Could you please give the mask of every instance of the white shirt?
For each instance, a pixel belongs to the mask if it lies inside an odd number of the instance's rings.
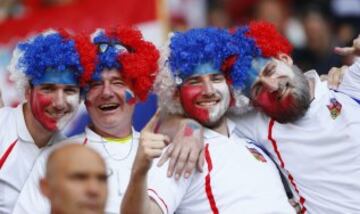
[[[161,208],[164,214],[170,214],[175,212],[178,214],[184,213],[199,214],[219,213],[226,214],[243,213],[256,214],[267,214],[296,213],[290,205],[281,182],[278,171],[274,164],[259,148],[252,144],[248,144],[244,139],[238,137],[234,131],[235,125],[230,121],[228,121],[228,129],[231,134],[229,138],[206,128],[205,133],[205,158],[206,162],[203,173],[195,172],[189,179],[182,178],[178,181],[172,178],[168,178],[166,175],[167,166],[158,167],[154,163],[148,175],[148,194]]]
[[[38,148],[28,130],[25,123],[23,109],[23,105],[20,105],[16,108],[4,107],[0,109],[0,158],[3,166],[0,169],[0,213],[11,213],[20,192],[31,171],[36,159],[43,149]],[[59,134],[54,136],[48,145],[65,138]]]
[[[109,175],[108,180],[108,197],[105,212],[108,213],[119,213],[121,202],[129,181],[132,165],[136,154],[139,138],[139,133],[134,130],[131,138],[126,142],[119,143],[111,142],[107,142],[100,136],[87,127],[85,133],[71,138],[71,142],[84,144],[84,145],[89,146],[97,151],[104,159],[106,163],[107,169]],[[48,148],[38,159],[29,179],[27,181],[14,208],[14,214],[19,214],[34,213],[41,214],[50,213],[50,204],[48,199],[41,194],[39,186],[39,179],[45,175],[46,160],[52,149]]]
[[[254,111],[236,118],[237,130],[242,133],[244,137],[250,138],[259,143],[268,150],[287,174],[292,186],[300,196],[302,206],[308,213],[323,214],[343,213],[350,214],[360,213],[360,105],[344,93],[360,98],[360,67],[356,62],[345,75],[340,89],[345,93],[336,92],[329,90],[325,82],[321,82],[315,71],[308,71],[305,77],[315,79],[315,97],[304,117],[293,123],[283,124],[278,123],[261,113]],[[341,104],[341,109],[335,119],[331,116],[329,108],[332,98],[337,107]]]

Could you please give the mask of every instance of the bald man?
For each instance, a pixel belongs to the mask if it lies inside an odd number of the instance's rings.
[[[40,187],[41,191],[50,201],[52,214],[89,213],[104,213],[107,196],[107,178],[105,162],[97,152],[90,148],[77,144],[66,144],[53,150],[49,156],[47,161],[45,177],[40,180]]]

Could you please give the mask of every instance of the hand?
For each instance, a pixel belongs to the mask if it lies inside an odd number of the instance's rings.
[[[169,142],[169,137],[161,134],[155,134],[155,130],[158,124],[160,115],[159,110],[158,110],[151,119],[146,125],[143,129],[140,134],[140,140],[139,145],[136,156],[133,166],[133,172],[142,174],[146,174],[149,169],[150,169],[153,159],[160,157],[163,149],[166,145],[166,142]]]
[[[335,47],[334,52],[342,56],[354,55],[359,56],[360,56],[360,36],[359,34],[357,38],[353,40],[353,46],[351,47]]]
[[[342,79],[345,73],[348,69],[348,66],[343,66],[339,68],[336,67],[332,67],[329,72],[326,78],[328,85],[329,88],[332,89],[336,90],[339,86],[342,81]]]
[[[158,167],[162,165],[169,159],[170,159],[167,176],[171,177],[175,170],[175,179],[178,180],[181,176],[183,172],[186,179],[190,176],[195,167],[197,167],[198,171],[202,172],[202,167],[204,163],[203,146],[203,130],[202,126],[195,121],[190,119],[185,119],[187,120],[182,121],[182,125],[179,132],[175,136],[172,142],[162,156],[158,163]]]

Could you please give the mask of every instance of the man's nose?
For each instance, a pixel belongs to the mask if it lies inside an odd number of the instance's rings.
[[[215,93],[215,89],[212,82],[208,81],[204,83],[203,92],[205,95],[213,95]]]
[[[104,83],[103,89],[102,92],[102,97],[107,98],[112,97],[114,93],[113,88],[112,88],[110,83]]]
[[[269,77],[261,77],[260,80],[265,88],[271,92],[277,91],[279,88],[279,80],[277,78]]]
[[[66,98],[65,94],[63,90],[60,89],[55,92],[54,103],[53,103],[56,108],[60,110],[64,109],[66,105]]]

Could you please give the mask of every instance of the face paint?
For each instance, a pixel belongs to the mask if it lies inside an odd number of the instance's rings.
[[[40,88],[35,88],[31,89],[31,94],[29,99],[32,112],[36,120],[46,129],[52,132],[64,128],[65,126],[75,114],[77,109],[79,105],[79,93],[74,91],[68,92],[70,90],[65,86],[61,86],[53,85],[48,87],[52,89],[44,89]],[[63,96],[63,101],[57,101],[61,103],[56,104],[55,97],[59,90],[61,90],[63,94],[59,96]]]
[[[78,95],[70,95],[65,98],[66,99],[66,103],[70,106],[71,109],[73,109],[72,111],[66,114],[65,115],[64,117],[60,118],[57,123],[57,128],[58,130],[62,130],[75,115],[76,113],[75,109],[77,109],[79,105],[80,99]]]
[[[294,67],[293,66],[294,74],[293,79],[290,79],[290,84],[284,88],[280,87],[280,92],[285,95],[279,96],[277,91],[270,92],[266,87],[260,87],[259,92],[255,93],[257,95],[252,98],[253,105],[270,117],[281,123],[291,122],[295,121],[303,116],[306,112],[309,107],[311,102],[309,85],[307,80],[301,71]],[[292,83],[296,81],[296,85]]]
[[[208,75],[199,76],[199,83],[194,85],[188,84],[184,84],[180,89],[180,99],[185,112],[191,117],[197,120],[204,125],[211,126],[218,122],[220,118],[224,115],[228,108],[230,104],[230,94],[228,86],[225,80],[221,74],[223,80],[211,80],[205,78],[213,78],[212,74]],[[207,87],[212,87],[212,91],[208,91]],[[208,83],[208,86],[204,85]]]
[[[136,101],[135,97],[133,93],[130,89],[126,89],[125,92],[125,100],[127,104],[132,105],[136,103]]]
[[[56,126],[56,120],[47,115],[46,110],[52,103],[52,98],[53,97],[44,95],[39,92],[33,91],[32,89],[31,93],[30,102],[32,112],[34,116],[40,123],[43,127],[50,131],[55,131],[57,127]]]

